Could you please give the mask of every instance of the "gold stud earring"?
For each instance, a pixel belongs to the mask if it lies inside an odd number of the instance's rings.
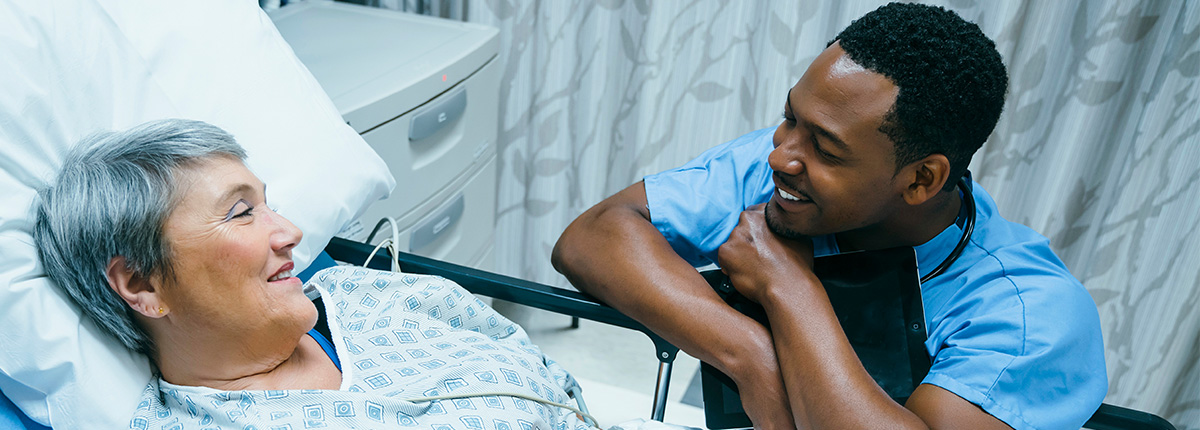
[[[157,311],[161,316],[164,312],[164,308],[160,307],[158,307]]]

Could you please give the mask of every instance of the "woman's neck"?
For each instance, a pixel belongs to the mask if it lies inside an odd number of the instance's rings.
[[[290,350],[281,349],[272,351],[259,345],[239,345],[235,342],[220,342],[225,348],[204,347],[208,342],[179,341],[173,342],[168,339],[180,339],[176,337],[163,338],[157,345],[159,349],[156,362],[164,380],[176,385],[207,387],[224,391],[255,390],[322,389],[337,390],[341,384],[341,374],[317,342],[305,333]]]

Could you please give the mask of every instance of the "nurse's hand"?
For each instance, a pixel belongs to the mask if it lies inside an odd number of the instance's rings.
[[[737,291],[748,299],[760,303],[773,285],[789,285],[789,281],[812,275],[813,256],[812,241],[807,239],[797,240],[779,236],[770,230],[765,220],[764,210],[765,204],[759,204],[749,208],[741,214],[738,226],[734,229],[729,238],[718,250],[718,263]]]

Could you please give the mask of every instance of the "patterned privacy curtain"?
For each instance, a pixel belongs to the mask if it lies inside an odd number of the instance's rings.
[[[1097,302],[1103,323],[1110,387],[1107,402],[1161,414],[1182,428],[1200,429],[1200,153],[1200,3],[1177,1],[1062,1],[1040,2],[954,0],[938,3],[979,24],[996,41],[1010,71],[1011,89],[1001,122],[972,165],[977,180],[995,197],[1003,215],[1042,232]],[[549,252],[563,228],[586,208],[646,175],[679,165],[708,148],[752,130],[778,124],[786,93],[825,45],[843,26],[881,4],[875,1],[652,1],[644,0],[552,1],[468,0],[467,20],[500,27],[502,72],[500,117],[497,245],[498,267],[508,274],[556,285],[568,285],[549,265]]]

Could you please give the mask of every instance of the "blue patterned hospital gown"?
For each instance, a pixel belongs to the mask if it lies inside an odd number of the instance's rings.
[[[578,386],[572,377],[531,343],[524,330],[493,310],[456,284],[440,277],[377,271],[354,267],[334,267],[319,272],[309,281],[321,291],[330,323],[332,340],[342,364],[343,381],[339,390],[238,391],[228,392],[201,387],[179,386],[156,379],[149,384],[129,428],[145,430],[194,429],[398,429],[457,430],[581,430],[589,427],[571,411],[508,395],[475,395],[483,393],[513,393],[575,405],[565,392]],[[464,396],[454,399],[415,402],[410,399],[445,395]]]

